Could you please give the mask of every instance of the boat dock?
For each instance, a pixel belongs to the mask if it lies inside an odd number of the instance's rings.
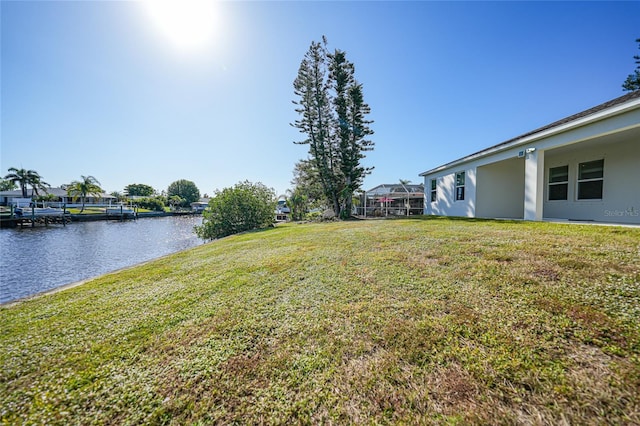
[[[17,208],[13,208],[8,212],[4,212],[0,217],[0,227],[34,227],[37,225],[42,225],[47,226],[55,224],[61,224],[64,226],[71,221],[71,216],[65,209],[29,207]]]
[[[136,207],[129,207],[122,205],[118,205],[120,206],[110,207],[105,209],[105,213],[108,219],[116,219],[120,220],[131,219],[137,219],[138,213]]]

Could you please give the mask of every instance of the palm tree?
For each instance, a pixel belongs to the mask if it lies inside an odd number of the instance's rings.
[[[82,213],[85,207],[85,200],[88,195],[100,196],[104,190],[100,186],[100,182],[96,178],[92,176],[87,176],[81,175],[81,181],[73,181],[67,188],[67,193],[75,199],[80,197],[82,201],[82,206],[80,212]]]
[[[35,195],[39,196],[40,195],[38,191],[39,189],[41,190],[46,194],[48,194],[47,189],[50,188],[50,184],[46,183],[47,182],[42,181],[40,176],[36,176],[38,177],[34,177],[30,183],[32,187],[32,196],[35,192]]]
[[[41,176],[35,170],[27,170],[23,168],[19,169],[14,167],[8,169],[9,173],[3,178],[14,183],[19,183],[23,198],[28,198],[27,190],[28,186],[32,186],[33,193],[38,195],[38,189],[43,190],[46,194],[47,188],[51,186],[42,180]]]

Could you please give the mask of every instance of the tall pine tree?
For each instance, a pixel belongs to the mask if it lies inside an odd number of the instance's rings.
[[[373,142],[364,138],[374,133],[368,126],[372,122],[365,119],[365,115],[370,112],[370,108],[364,101],[362,90],[362,85],[355,80],[355,66],[347,60],[345,52],[337,50],[329,55],[330,63],[330,81],[333,86],[334,96],[333,100],[337,121],[336,134],[338,147],[340,171],[343,179],[340,193],[343,209],[343,216],[347,217],[351,215],[353,194],[362,184],[365,176],[370,173],[373,168],[365,168],[359,162],[365,157],[364,152],[373,150]]]
[[[365,138],[374,133],[369,127],[370,121],[364,118],[371,111],[363,96],[362,85],[355,80],[355,66],[346,59],[346,52],[337,49],[332,53],[327,53],[325,38],[323,44],[313,41],[300,66],[294,85],[294,92],[300,99],[293,102],[299,107],[295,110],[302,116],[293,125],[308,137],[299,144],[309,144],[309,160],[315,168],[327,198],[332,204],[336,216],[348,217],[351,213],[353,193],[362,185],[364,177],[371,172],[372,168],[363,167],[360,162],[365,156],[363,152],[373,150],[373,142]]]
[[[637,65],[635,70],[633,74],[628,75],[627,79],[625,81],[622,86],[624,91],[633,91],[640,90],[640,55],[634,55],[635,62]],[[636,39],[636,42],[639,43],[639,49],[640,47],[640,39]]]
[[[334,210],[338,215],[340,210],[339,189],[339,184],[336,180],[336,160],[334,143],[331,132],[333,118],[327,80],[327,65],[326,40],[323,39],[323,43],[313,42],[302,60],[297,77],[294,82],[294,92],[301,100],[293,102],[298,106],[295,110],[302,116],[292,124],[302,132],[307,135],[306,139],[296,143],[309,145],[309,151],[310,161],[318,172],[318,176],[327,198],[333,205]]]

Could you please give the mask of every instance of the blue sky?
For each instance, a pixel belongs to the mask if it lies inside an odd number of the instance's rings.
[[[54,187],[87,175],[96,176],[106,191],[121,191],[130,183],[145,183],[160,191],[179,178],[193,180],[204,195],[244,180],[259,181],[281,193],[290,187],[294,162],[307,156],[307,146],[292,144],[304,138],[289,124],[296,120],[292,83],[310,42],[326,35],[330,48],[341,48],[355,65],[357,79],[363,84],[365,99],[372,109],[375,150],[369,153],[364,163],[375,168],[363,187],[407,179],[419,184],[419,173],[624,94],[620,85],[635,68],[633,56],[638,53],[640,2],[214,2],[208,40],[190,49],[172,42],[168,32],[155,25],[141,1],[1,1],[1,120],[0,173],[6,174],[9,167],[34,169]]]

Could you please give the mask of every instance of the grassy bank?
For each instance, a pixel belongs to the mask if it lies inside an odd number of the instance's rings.
[[[416,219],[279,226],[267,231],[231,237],[128,270],[102,277],[83,286],[0,309],[0,390],[2,422],[14,424],[208,424],[212,423],[271,424],[324,423],[519,424],[640,424],[640,229],[610,227],[440,219]]]

